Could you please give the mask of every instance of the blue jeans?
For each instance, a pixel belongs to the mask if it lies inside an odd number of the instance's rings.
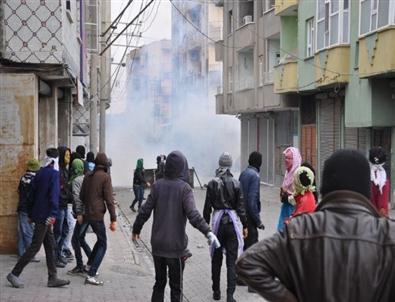
[[[92,277],[96,276],[96,274],[101,263],[105,255],[107,247],[106,229],[105,226],[104,221],[88,221],[91,226],[94,233],[96,234],[97,240],[95,244],[91,254],[89,258],[88,263],[91,263],[91,266],[88,275]]]
[[[60,258],[65,237],[65,233],[64,226],[65,218],[67,218],[67,208],[63,209],[59,208],[58,212],[54,226],[53,233],[55,238],[56,246],[56,254],[58,260]]]
[[[18,214],[18,256],[22,256],[27,248],[31,245],[33,234],[33,228],[31,224],[29,223],[28,218],[28,214],[25,212],[20,211]]]
[[[132,208],[138,201],[138,206],[140,209],[144,196],[144,185],[134,185],[133,188],[134,193],[135,197],[135,198],[132,203]]]
[[[82,223],[84,224],[80,224],[76,223],[75,226],[71,242],[74,250],[76,261],[77,267],[82,268],[83,268],[83,263],[81,249],[82,248],[88,258],[89,259],[91,255],[92,251],[91,249],[85,240],[86,231],[87,231],[89,224],[86,222]],[[88,265],[92,264],[88,260]]]

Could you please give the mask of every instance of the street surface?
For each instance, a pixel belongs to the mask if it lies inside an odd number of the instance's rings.
[[[99,278],[105,281],[104,286],[98,286],[84,285],[84,278],[77,276],[69,276],[65,273],[76,265],[72,262],[62,269],[58,269],[59,278],[69,278],[71,282],[70,286],[63,288],[50,288],[46,287],[47,279],[47,272],[45,264],[45,255],[42,248],[37,257],[42,261],[38,263],[30,263],[25,269],[21,276],[25,283],[25,289],[16,289],[11,287],[5,277],[17,261],[15,255],[0,255],[0,301],[31,302],[48,301],[52,302],[101,301],[123,302],[132,301],[150,301],[151,294],[154,281],[154,268],[150,251],[150,237],[152,217],[148,220],[141,233],[141,240],[137,245],[132,242],[130,226],[134,221],[136,215],[129,208],[133,195],[129,188],[117,188],[116,193],[116,199],[119,205],[118,209],[118,228],[116,232],[107,231],[108,245],[107,253],[99,270]],[[189,248],[193,255],[186,263],[184,275],[184,291],[185,301],[194,302],[201,302],[212,301],[210,257],[206,238],[188,223],[187,230],[189,238]],[[278,199],[278,187],[261,186],[262,211],[261,216],[266,227],[265,231],[260,231],[260,239],[269,236],[275,232],[280,206]],[[248,292],[246,287],[237,286],[235,297],[238,302],[265,301],[256,294]],[[197,207],[202,212],[206,190],[196,189],[194,191]],[[222,269],[221,283],[222,301],[226,301],[226,266],[224,261]],[[94,237],[92,233],[87,233],[87,240],[92,244]],[[169,289],[167,288],[165,301],[169,301]],[[107,225],[110,223],[106,214]]]

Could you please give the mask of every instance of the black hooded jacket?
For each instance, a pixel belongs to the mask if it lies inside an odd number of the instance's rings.
[[[185,231],[187,218],[192,225],[205,235],[211,230],[200,214],[196,207],[192,190],[188,183],[183,179],[185,168],[188,167],[186,159],[182,153],[178,151],[173,151],[167,158],[165,170],[165,178],[160,179],[152,185],[151,190],[146,202],[142,206],[133,226],[133,233],[140,234],[142,228],[144,224],[149,218],[152,211],[154,212],[151,239],[152,251],[153,255],[168,258],[178,258],[185,256],[188,242],[188,238]]]

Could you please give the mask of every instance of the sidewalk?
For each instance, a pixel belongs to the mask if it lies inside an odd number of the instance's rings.
[[[94,301],[117,301],[121,302],[125,301],[150,301],[152,279],[153,273],[151,269],[151,264],[146,262],[144,257],[140,256],[141,252],[136,249],[131,243],[122,229],[125,222],[120,215],[118,221],[118,228],[116,232],[112,232],[107,228],[108,247],[104,260],[99,270],[99,279],[105,280],[104,286],[100,286],[84,285],[84,278],[77,276],[70,276],[65,273],[75,266],[75,262],[69,264],[64,268],[58,269],[58,277],[68,279],[72,282],[68,287],[60,288],[49,288],[46,286],[47,282],[47,271],[45,263],[45,254],[43,248],[39,251],[38,257],[41,263],[31,263],[26,267],[21,276],[25,283],[25,288],[21,289],[12,288],[5,277],[16,263],[16,255],[0,255],[0,301],[30,302],[47,301],[55,302]],[[95,238],[92,233],[87,233],[87,239],[92,247]],[[105,225],[109,225],[108,219]],[[107,213],[105,218],[109,219]]]

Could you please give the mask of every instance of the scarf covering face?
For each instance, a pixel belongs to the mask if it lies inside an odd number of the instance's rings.
[[[374,185],[378,186],[381,194],[383,193],[382,190],[386,182],[387,178],[386,172],[383,166],[384,166],[384,163],[380,164],[371,164],[370,162],[371,174],[371,180],[374,184]]]
[[[51,157],[47,156],[45,156],[45,159],[44,157],[42,166],[45,167],[46,167],[53,163],[54,165],[54,170],[59,171],[59,164],[58,157],[56,158]]]
[[[285,157],[286,153],[291,152],[293,156],[293,161],[292,166],[290,170],[286,170],[284,178],[282,185],[283,188],[291,193],[294,191],[293,186],[294,178],[294,174],[296,170],[300,167],[302,161],[300,153],[298,149],[294,147],[289,147],[282,153]]]
[[[308,167],[301,166],[295,171],[294,176],[294,185],[295,195],[304,195],[307,191],[314,192],[315,190],[315,186],[313,185],[314,181],[314,174],[311,169],[307,168]],[[301,175],[304,174],[303,177],[307,177],[309,184],[307,185],[302,184],[301,179]]]
[[[141,158],[137,160],[136,169],[144,170],[143,169],[143,158],[142,160]]]
[[[72,163],[72,174],[70,178],[70,183],[76,178],[79,176],[83,175],[84,169],[84,164],[82,160],[80,159],[74,159]]]

